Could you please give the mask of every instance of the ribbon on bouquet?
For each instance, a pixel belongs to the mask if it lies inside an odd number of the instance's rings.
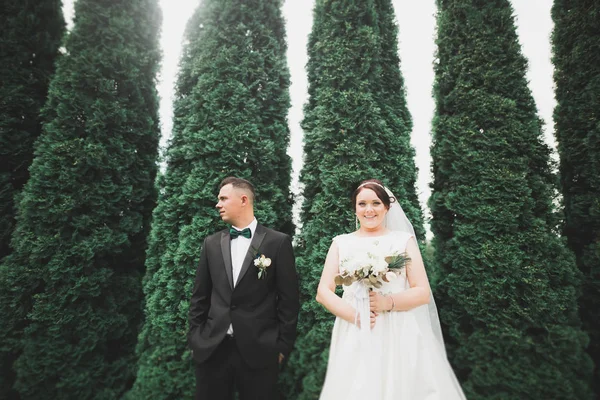
[[[368,379],[373,366],[373,355],[370,351],[371,335],[370,312],[369,289],[363,282],[358,282],[355,292],[355,323],[359,321],[359,328],[359,360],[362,360],[357,366],[360,370],[358,375],[367,378],[354,383],[357,386],[353,393],[359,397],[370,398],[372,385]]]
[[[381,361],[381,354],[378,349],[380,344],[372,335],[370,320],[370,310],[369,287],[362,282],[358,282],[354,293],[355,303],[355,323],[360,321],[359,340],[359,361],[356,366],[360,370],[358,375],[365,378],[353,383],[355,384],[353,395],[357,398],[366,398],[378,399],[382,398],[381,387],[377,382],[380,382],[381,375],[379,373]]]
[[[358,282],[357,287],[354,294],[355,296],[355,323],[359,321],[360,330],[362,339],[369,341],[370,331],[370,312],[369,293],[369,289],[363,282]]]

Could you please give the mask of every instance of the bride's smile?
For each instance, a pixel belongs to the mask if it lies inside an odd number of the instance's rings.
[[[361,225],[361,229],[370,232],[377,231],[384,228],[382,223],[387,212],[387,208],[381,200],[373,190],[366,188],[361,190],[356,199],[356,215]]]

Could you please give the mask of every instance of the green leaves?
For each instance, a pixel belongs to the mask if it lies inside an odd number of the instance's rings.
[[[589,398],[587,381],[590,371],[590,361],[583,352],[586,341],[575,313],[563,311],[577,309],[576,292],[579,282],[573,258],[556,233],[558,218],[554,204],[556,178],[552,173],[548,147],[544,143],[539,117],[525,78],[526,62],[520,51],[509,1],[479,2],[455,0],[439,2],[436,77],[434,92],[436,100],[432,151],[434,180],[430,203],[437,263],[435,295],[444,329],[450,359],[469,399],[524,398],[535,392],[538,397],[574,399]],[[560,329],[569,340],[556,342],[550,333]]]
[[[48,99],[42,111],[44,128],[35,146],[35,158],[29,169],[30,177],[21,194],[18,209],[18,223],[13,234],[14,252],[3,260],[0,269],[0,305],[8,343],[16,345],[10,349],[16,378],[14,387],[22,398],[118,398],[129,388],[134,377],[135,345],[142,316],[142,297],[141,284],[149,222],[156,195],[154,184],[159,135],[158,104],[155,82],[160,57],[158,34],[161,18],[157,3],[152,0],[117,1],[110,3],[80,0],[75,4],[77,20],[65,43],[67,51],[59,60],[50,84]],[[52,2],[56,12],[60,12],[60,2]]]
[[[396,254],[385,257],[385,260],[388,264],[388,268],[401,270],[405,268],[409,264],[410,260],[410,258],[407,253],[403,253],[399,254]]]
[[[600,396],[600,371],[598,364],[600,357],[600,328],[598,324],[600,317],[600,258],[599,244],[600,230],[600,181],[597,171],[600,166],[600,128],[598,110],[600,106],[600,71],[597,67],[600,61],[597,49],[600,6],[594,1],[567,2],[563,0],[555,0],[551,15],[555,23],[552,37],[553,47],[554,76],[557,105],[554,112],[555,131],[560,159],[560,182],[565,208],[565,217],[562,232],[566,236],[568,244],[575,254],[578,267],[582,274],[582,283],[579,308],[584,330],[590,335],[589,355],[597,363],[592,381],[596,397]]]
[[[59,48],[65,28],[60,0],[44,0],[25,4],[16,0],[6,0],[3,5],[0,21],[1,30],[0,44],[0,137],[0,260],[11,252],[9,245],[15,224],[16,207],[15,198],[22,189],[29,176],[28,169],[32,161],[34,143],[41,132],[41,124],[40,111],[46,100],[50,78],[55,70],[54,64],[59,54]]]

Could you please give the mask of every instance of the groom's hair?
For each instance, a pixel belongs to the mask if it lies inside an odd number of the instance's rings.
[[[227,177],[220,183],[219,190],[230,183],[234,188],[239,189],[246,191],[251,202],[254,203],[255,195],[255,190],[253,185],[248,181],[244,179],[235,177]]]

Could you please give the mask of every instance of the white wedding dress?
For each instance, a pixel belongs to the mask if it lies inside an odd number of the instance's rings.
[[[428,310],[426,305],[411,310],[380,313],[372,330],[361,330],[355,325],[337,317],[333,329],[326,377],[320,400],[372,400],[443,400],[466,399],[447,359],[444,346],[433,332]],[[334,238],[339,250],[339,260],[363,256],[368,252],[389,255],[395,252],[404,252],[411,234],[393,231],[378,237],[360,237],[353,234],[340,235]],[[389,294],[405,291],[410,287],[404,270],[400,276],[376,291]],[[356,295],[360,292],[359,283],[354,282],[351,286],[344,286],[343,299],[357,308]]]

